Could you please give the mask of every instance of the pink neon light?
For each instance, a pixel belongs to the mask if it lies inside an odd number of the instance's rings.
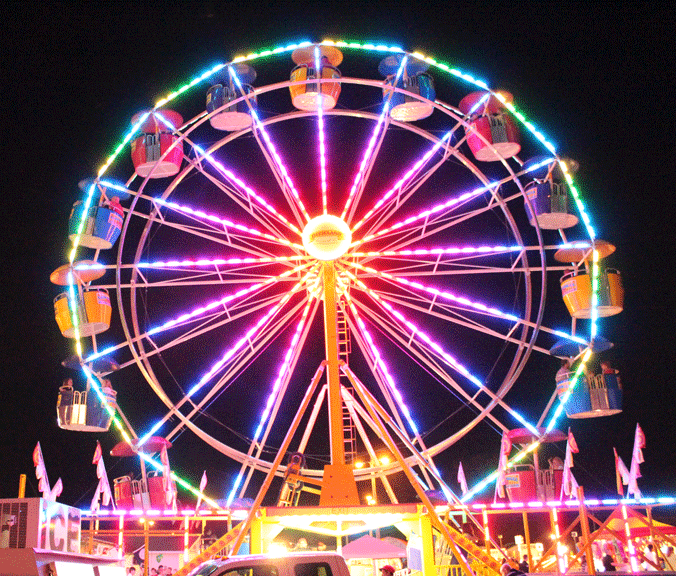
[[[368,143],[359,168],[350,191],[344,208],[341,217],[344,220],[348,210],[356,194],[357,188],[363,177],[367,164],[367,162],[370,157],[376,142],[377,137],[383,124],[385,118],[389,112],[390,104],[390,97],[384,102],[382,110],[370,139]],[[394,84],[396,86],[409,56],[405,56],[402,61],[398,70]]]
[[[311,220],[300,198],[300,196],[290,176],[267,131],[260,120],[255,109],[251,108],[250,113],[256,125],[268,147],[269,152],[271,153],[287,184],[307,221]],[[229,70],[239,89],[242,94],[244,93],[241,83],[233,67],[228,67]]]
[[[520,319],[514,315],[503,312],[497,308],[489,307],[481,303],[471,301],[466,298],[433,288],[416,281],[411,281],[405,278],[394,276],[385,272],[380,272],[370,267],[363,266],[354,262],[346,262],[351,266],[374,275],[411,287],[459,304],[473,308],[477,310],[513,321],[517,323]]]
[[[353,302],[349,299],[348,304],[354,315],[358,325],[365,337],[375,361],[383,373],[389,386],[393,393],[412,430],[417,434],[418,430],[412,419],[410,411],[404,402],[403,398],[390,374],[386,365],[383,360],[382,356],[365,324],[361,318]]]
[[[280,365],[277,378],[274,383],[272,390],[269,395],[254,436],[254,441],[258,440],[259,436],[264,424],[267,420],[280,387],[283,379],[287,372],[294,349],[299,341],[303,329],[307,320],[311,305],[311,299],[306,305],[304,309],[291,342],[289,345],[283,361]]]
[[[397,191],[401,189],[404,184],[414,176],[414,175],[445,142],[451,136],[451,132],[449,132],[415,163],[412,168],[408,170],[390,190],[386,192],[366,214],[352,229],[353,233],[360,228],[371,215],[377,210]]]
[[[208,372],[203,375],[195,386],[189,391],[188,396],[191,396],[206,384],[206,383],[220,368],[258,332],[269,319],[281,309],[300,288],[305,282],[308,276],[307,273],[278,303],[270,307],[267,313],[251,328],[222,356],[220,360],[211,367]]]
[[[514,245],[516,246],[481,246],[475,247],[471,246],[463,247],[453,247],[425,249],[409,249],[361,252],[350,252],[348,256],[378,257],[401,256],[418,256],[431,255],[456,254],[485,254],[510,252],[523,250],[522,246]]]
[[[318,93],[319,105],[317,110],[318,114],[319,149],[321,183],[322,199],[323,213],[327,215],[327,188],[326,165],[325,137],[324,132],[323,105],[322,99],[321,78],[320,56],[319,47],[315,46],[314,52],[315,60],[315,68],[318,80]]]
[[[453,368],[462,374],[479,387],[483,387],[481,380],[469,372],[470,371],[455,358],[444,350],[439,344],[434,341],[424,332],[420,330],[418,326],[411,322],[401,313],[348,271],[346,272],[355,282],[409,329],[413,337],[418,337],[428,344],[432,348]]]
[[[179,204],[172,201],[168,201],[155,197],[154,201],[160,204],[181,212],[202,218],[219,224],[225,227],[230,227],[250,234],[256,236],[262,237],[282,244],[288,246],[302,250],[304,246],[293,243],[288,240],[271,235],[245,225],[239,224],[212,214],[209,214],[201,210],[192,208],[188,206]]]
[[[263,281],[242,289],[225,297],[194,309],[173,319],[169,320],[158,326],[149,330],[146,334],[151,335],[163,331],[214,309],[250,293],[276,282],[280,279],[284,278],[309,266],[309,264],[302,264],[277,276],[269,278]]]
[[[451,199],[442,204],[437,205],[429,209],[423,211],[402,221],[400,221],[387,228],[382,229],[375,233],[367,236],[360,240],[352,243],[352,246],[359,245],[410,224],[451,207],[482,194],[496,185],[492,185],[484,186]]]
[[[261,264],[279,262],[284,262],[309,259],[310,257],[306,255],[296,255],[284,257],[262,257],[256,258],[252,257],[240,258],[239,257],[224,259],[175,260],[148,262],[140,262],[135,266],[138,268],[162,268],[185,267],[216,266],[236,265],[247,264]],[[85,269],[94,269],[98,266],[87,266],[77,267],[76,270]]]

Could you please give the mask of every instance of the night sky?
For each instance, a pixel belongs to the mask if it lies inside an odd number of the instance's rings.
[[[2,108],[5,224],[2,228],[3,263],[1,360],[5,371],[0,412],[2,436],[1,497],[15,497],[20,473],[28,474],[27,496],[38,495],[30,453],[40,440],[52,484],[61,475],[65,486],[62,501],[85,507],[97,482],[91,458],[97,438],[107,450],[117,441],[113,434],[85,435],[59,430],[55,417],[56,392],[65,374],[59,362],[72,352],[54,322],[52,300],[57,292],[48,275],[66,260],[68,247],[66,228],[71,205],[79,196],[77,181],[92,176],[125,129],[131,116],[212,63],[231,59],[237,53],[299,40],[329,37],[395,44],[434,55],[513,93],[519,104],[556,143],[558,152],[581,163],[577,179],[600,237],[618,246],[611,263],[623,273],[626,310],[601,326],[604,333],[616,346],[610,355],[621,372],[625,389],[624,412],[612,418],[569,422],[580,446],[575,471],[588,493],[612,495],[614,484],[613,445],[629,465],[636,422],[641,425],[648,440],[640,485],[645,495],[676,495],[675,391],[672,367],[676,338],[673,322],[674,195],[673,176],[676,171],[673,87],[676,83],[676,15],[668,3],[455,3],[451,2],[351,3],[334,2],[308,3],[302,12],[295,3],[186,2],[179,4],[127,2],[93,4],[42,2],[7,4],[2,25]],[[191,468],[191,456],[199,460],[200,444],[183,437],[186,446],[197,446],[197,452],[175,454],[176,467],[198,483],[203,463]],[[157,403],[148,386],[139,390],[130,414],[142,420],[145,402]],[[495,456],[498,440],[490,437],[490,446],[475,445],[473,454],[460,455],[472,461]],[[234,466],[220,460],[212,487],[229,485]],[[127,464],[107,457],[111,477],[126,472]],[[470,481],[482,472],[464,465]],[[455,480],[450,464],[447,480]]]

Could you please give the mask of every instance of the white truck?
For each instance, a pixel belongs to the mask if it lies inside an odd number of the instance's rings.
[[[228,558],[210,560],[205,562],[192,571],[188,576],[350,576],[348,568],[344,558],[336,553],[316,553],[308,552],[283,555],[273,555],[269,554],[257,555],[236,556]]]

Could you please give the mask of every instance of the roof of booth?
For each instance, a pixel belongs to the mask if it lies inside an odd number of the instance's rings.
[[[345,559],[360,558],[385,559],[406,557],[406,550],[382,540],[373,537],[369,535],[365,535],[356,540],[350,542],[342,548],[341,554]]]
[[[621,507],[617,507],[610,515],[610,520],[605,528],[592,533],[595,538],[601,538],[612,539],[617,538],[613,532],[621,534],[622,540],[626,539],[625,532],[625,522],[623,516]],[[651,532],[648,518],[636,511],[626,506],[627,514],[627,521],[629,525],[630,534],[632,538],[641,537],[649,537]],[[665,523],[659,522],[653,519],[652,524],[655,535],[664,534],[676,534],[676,527]]]

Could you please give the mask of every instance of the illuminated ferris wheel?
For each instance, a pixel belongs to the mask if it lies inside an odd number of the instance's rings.
[[[112,406],[143,402],[143,391],[125,388],[123,375],[139,371],[165,408],[165,415],[136,425],[140,444],[156,433],[172,440],[185,429],[242,466],[231,494],[244,496],[254,474],[268,471],[288,430],[295,431],[285,448],[296,454],[278,475],[296,466],[309,478],[327,477],[326,469],[359,482],[379,477],[391,501],[397,497],[388,478],[402,470],[402,461],[381,459],[384,437],[391,437],[428,486],[434,486],[434,458],[478,430],[525,427],[537,434],[555,398],[553,385],[533,387],[526,370],[530,360],[555,355],[579,359],[597,341],[596,318],[622,310],[622,291],[618,272],[598,267],[613,247],[597,241],[572,178],[573,163],[561,160],[552,145],[512,102],[512,96],[430,57],[383,46],[322,42],[261,51],[212,68],[132,119],[132,129],[83,192],[70,217],[71,260],[51,278],[68,289],[54,301],[61,333],[77,341],[77,361],[97,391]],[[74,430],[104,430],[111,424],[110,410],[91,422],[96,396],[80,397],[62,387],[63,404],[82,405],[78,422],[76,410],[60,413],[61,424]],[[533,391],[529,402],[511,405],[511,391]]]

